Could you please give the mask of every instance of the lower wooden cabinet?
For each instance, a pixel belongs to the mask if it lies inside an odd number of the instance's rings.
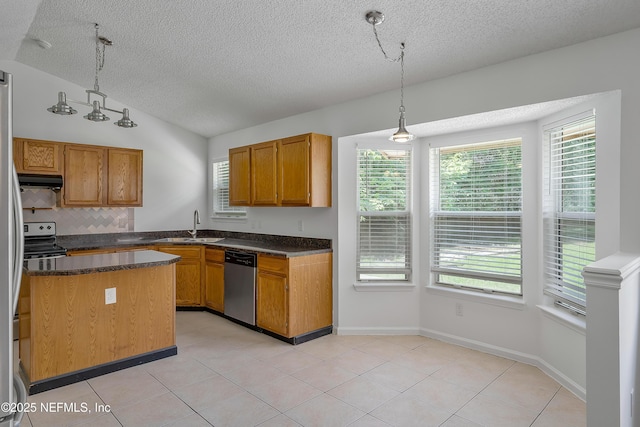
[[[158,251],[181,256],[181,260],[176,265],[176,306],[202,306],[202,261],[204,248],[200,246],[158,246]]]
[[[258,254],[256,317],[257,326],[287,338],[291,338],[332,326],[332,253],[323,253],[313,255],[285,258]]]
[[[289,315],[288,280],[286,276],[271,272],[263,269],[258,271],[257,280],[256,323],[260,327],[275,333],[288,337]]]
[[[224,310],[224,250],[220,249],[205,248],[205,273],[204,296],[204,305],[209,308],[223,314]]]

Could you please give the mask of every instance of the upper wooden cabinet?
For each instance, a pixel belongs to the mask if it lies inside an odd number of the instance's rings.
[[[332,172],[331,159],[331,136],[310,133],[229,150],[230,182],[230,204],[245,206],[290,206],[331,207],[331,176]]]
[[[138,150],[109,148],[107,151],[108,155],[107,182],[107,205],[112,206],[142,206],[142,151]]]
[[[230,149],[229,152],[229,176],[230,182],[229,195],[229,201],[230,205],[241,206],[247,206],[251,204],[251,174],[250,151],[250,147],[246,146]]]
[[[103,206],[104,202],[104,194],[103,189],[105,185],[104,178],[105,156],[105,151],[103,147],[99,147],[69,144],[65,144],[64,149],[65,168],[63,189],[60,195],[61,196],[60,205],[63,207]]]
[[[22,138],[13,138],[13,156],[16,169],[18,173],[43,174],[47,174],[62,175],[63,171],[62,150],[62,144],[56,142],[39,140]]]
[[[278,206],[278,170],[277,157],[279,141],[270,141],[251,146],[251,197],[252,205],[257,206]]]
[[[315,134],[306,134],[281,140],[278,153],[279,167],[279,181],[280,205],[285,206],[302,206],[331,207],[331,136]]]

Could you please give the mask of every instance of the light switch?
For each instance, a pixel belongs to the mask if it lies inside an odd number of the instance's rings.
[[[109,288],[105,289],[105,304],[112,304],[116,303],[116,288]]]

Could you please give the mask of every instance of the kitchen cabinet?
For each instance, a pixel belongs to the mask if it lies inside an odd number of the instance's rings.
[[[331,207],[331,136],[315,134],[306,134],[281,140],[278,152],[280,206],[304,206]]]
[[[230,205],[241,206],[248,206],[251,202],[251,175],[250,152],[250,146],[234,148],[229,150],[229,178],[230,182],[229,195],[229,201]]]
[[[176,265],[176,306],[181,307],[198,306],[202,306],[202,265],[204,248],[201,246],[158,246],[158,251],[181,256],[181,260]]]
[[[79,145],[75,144],[64,144],[64,184],[60,196],[60,205],[63,207],[75,207],[102,206],[104,203],[104,195],[103,191],[105,184],[104,176],[105,160],[105,151],[103,147]]]
[[[278,203],[278,175],[277,154],[279,141],[270,141],[250,146],[251,160],[251,204],[254,206],[276,206]]]
[[[331,207],[331,136],[310,133],[292,137],[236,148],[229,150],[230,184],[230,204],[246,206],[288,206]]]
[[[205,248],[205,274],[204,297],[204,305],[207,307],[220,313],[224,313],[224,249]]]
[[[78,144],[64,144],[64,183],[61,195],[60,206],[65,207],[95,207],[99,206],[138,207],[142,206],[142,151],[133,149],[111,148],[99,146],[90,146]]]
[[[21,138],[13,138],[13,154],[15,167],[18,173],[42,174],[55,175],[62,175],[63,171],[62,150],[61,144],[51,141]]]
[[[142,150],[115,148],[108,148],[107,177],[107,200],[106,204],[110,206],[142,207]]]
[[[287,258],[258,254],[257,288],[256,305],[256,322],[257,326],[287,338],[299,337],[326,328],[330,328],[332,324],[332,253],[323,253],[311,255]]]

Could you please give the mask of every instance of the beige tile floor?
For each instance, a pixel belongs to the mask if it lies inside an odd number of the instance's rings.
[[[22,425],[35,427],[76,426],[108,427],[113,426],[241,426],[283,427],[292,426],[350,426],[354,427],[399,426],[438,426],[451,427],[474,426],[586,426],[586,404],[535,367],[431,339],[415,336],[326,336],[297,346],[293,346],[237,325],[220,317],[205,312],[177,312],[178,355],[31,396],[28,402],[52,404],[77,404],[80,411],[43,412],[39,410],[29,414]],[[82,404],[91,411],[82,412]]]

